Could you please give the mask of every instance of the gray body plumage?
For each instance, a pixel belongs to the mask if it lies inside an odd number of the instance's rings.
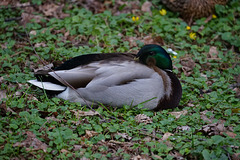
[[[28,82],[41,88],[45,88],[47,90],[64,91],[56,96],[57,97],[74,102],[80,102],[83,106],[87,102],[89,105],[101,103],[117,107],[121,107],[125,105],[135,106],[143,102],[144,107],[150,109],[154,109],[158,104],[160,99],[164,97],[169,97],[171,92],[171,81],[166,72],[159,69],[167,80],[167,86],[164,86],[163,78],[155,71],[147,66],[137,62],[133,61],[107,61],[102,60],[68,70],[63,70],[47,73],[59,81],[67,86],[66,82],[76,88],[76,91],[68,87],[65,87],[61,85],[52,84],[49,82],[37,82],[33,80]],[[80,98],[79,93],[81,96]]]
[[[153,44],[142,46],[137,55],[124,53],[114,53],[92,54],[83,55],[75,57],[65,62],[61,65],[56,67],[52,70],[40,70],[34,73],[37,80],[30,80],[29,83],[46,90],[49,95],[54,95],[60,98],[74,102],[79,102],[83,105],[96,105],[101,104],[116,107],[122,107],[123,105],[136,106],[141,103],[146,108],[156,111],[164,109],[171,109],[177,107],[180,101],[182,94],[182,88],[180,82],[172,71],[172,62],[169,54],[160,46]]]

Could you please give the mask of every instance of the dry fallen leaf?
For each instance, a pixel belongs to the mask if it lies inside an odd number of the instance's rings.
[[[75,2],[79,2],[82,7],[93,12],[94,13],[101,13],[105,11],[105,3],[108,3],[110,6],[111,2],[106,2],[105,0],[103,4],[101,1],[97,0],[80,0],[82,1],[77,1]]]
[[[185,75],[187,76],[191,75],[196,64],[195,64],[194,60],[190,57],[183,57],[185,58],[181,58],[180,62],[182,66],[182,69]]]
[[[133,138],[131,137],[126,133],[117,133],[114,135],[118,135],[127,140],[131,140]]]
[[[75,148],[72,150],[76,151],[80,151],[78,150],[82,149],[82,145],[73,145],[74,147]]]
[[[151,16],[152,14],[151,9],[152,3],[148,1],[144,2],[141,8],[142,11],[145,12],[149,12]]]
[[[135,14],[139,12],[140,8],[140,2],[138,1],[126,1],[118,0],[116,1],[115,2],[114,6],[111,10],[113,11],[113,15],[115,15],[116,16],[121,14],[122,13],[128,13],[128,14],[130,13]],[[123,6],[125,7],[122,7]]]
[[[132,47],[136,47],[137,45],[136,41],[138,40],[140,40],[135,37],[126,37],[125,40],[129,42],[129,46]]]
[[[70,152],[65,149],[61,149],[61,153],[67,153]]]
[[[234,138],[235,134],[235,133],[232,132],[233,130],[231,126],[225,127],[224,125],[224,121],[219,121],[218,123],[214,123],[202,126],[203,127],[199,130],[208,135],[224,135],[224,133],[225,133],[230,136],[232,137],[233,136]]]
[[[217,129],[217,127],[218,123],[212,123],[214,124],[210,124],[202,126],[202,129],[201,130],[205,133],[209,135],[218,135],[219,133]],[[222,128],[224,127],[223,123],[222,125],[220,124],[218,128]],[[222,130],[224,129],[220,129]]]
[[[162,37],[160,36],[154,36],[150,34],[151,35],[144,36],[143,38],[141,37],[126,37],[125,40],[129,42],[129,46],[132,47],[136,47],[138,46],[136,42],[139,41],[143,42],[145,45],[150,44],[155,44],[163,46],[164,45],[164,41]]]
[[[187,130],[187,131],[191,129],[191,127],[187,126],[179,126],[175,129],[180,130],[184,131]]]
[[[207,112],[212,112],[213,114],[213,111],[210,111],[207,110],[200,112],[200,115],[201,119],[205,121],[205,122],[212,123],[215,118],[214,119],[214,115],[213,115],[208,118],[206,115]]]
[[[0,6],[6,6],[10,4],[10,0],[4,0],[0,1]]]
[[[164,45],[164,41],[162,37],[161,36],[157,36],[150,35],[146,36],[142,39],[144,40],[140,40],[146,45],[147,44],[156,44],[162,46]]]
[[[0,44],[1,49],[7,49],[7,42]]]
[[[240,160],[240,153],[234,153],[232,156],[232,160]]]
[[[56,15],[56,11],[59,7],[59,6],[53,3],[49,3],[51,4],[47,3],[44,5],[40,6],[41,11],[46,15],[44,16],[52,16]]]
[[[85,138],[90,138],[94,136],[100,134],[98,132],[86,130],[85,132],[86,132]]]
[[[152,119],[149,117],[143,114],[139,114],[135,117],[135,121],[138,123],[146,123],[144,124],[152,123]]]
[[[171,150],[170,155],[174,157],[178,160],[184,160],[185,158],[184,159],[183,155],[176,151],[172,151]]]
[[[130,159],[135,160],[151,160],[151,158],[146,155],[142,154],[144,155],[140,155],[134,156]]]
[[[44,18],[38,15],[35,15],[28,13],[23,12],[21,15],[22,20],[21,18],[21,24],[24,25],[24,26],[32,20],[34,19],[36,23],[40,23],[42,21],[40,20]]]
[[[31,5],[30,2],[22,3],[17,2],[15,5],[18,7],[26,7]]]
[[[65,122],[67,121],[63,119],[58,119],[53,116],[51,117],[46,117],[45,119],[48,121],[53,121],[61,123],[62,121]],[[46,112],[46,114],[50,114],[50,112]],[[41,114],[43,112],[42,110]]]
[[[25,135],[26,133],[27,135],[27,139],[21,142],[16,142],[18,143],[13,144],[13,147],[22,147],[26,148],[27,151],[36,150],[44,150],[42,151],[47,152],[47,148],[48,146],[44,143],[40,141],[40,140],[36,138],[36,136],[33,132],[29,131],[26,131]],[[30,148],[31,147],[33,148]]]
[[[135,156],[134,155],[133,160],[141,160],[143,158],[139,155]]]
[[[152,138],[148,136],[144,138],[143,141],[146,142],[151,142],[152,140]]]
[[[154,42],[154,40],[151,35],[147,35],[149,36],[145,36],[143,40],[143,42],[145,45],[148,44],[153,44]]]
[[[219,51],[218,53],[217,48],[218,47],[212,46],[210,47],[207,57],[208,55],[208,59],[216,60],[220,60],[220,58],[218,58]]]
[[[39,8],[41,12],[42,11],[45,16],[52,16],[56,18],[64,18],[69,16],[69,14],[67,14],[62,11],[64,6],[64,4],[59,5],[52,3],[47,3],[43,5],[42,4]]]
[[[176,117],[176,119],[180,118],[181,115],[185,115],[189,112],[186,110],[182,110],[184,111],[174,112],[169,112],[170,114]]]
[[[194,107],[195,105],[191,103],[188,103],[187,106],[190,107]]]
[[[225,132],[220,132],[220,135],[224,135],[224,133],[228,135],[229,137],[234,138],[238,135],[232,132],[227,131]]]
[[[28,33],[31,35],[36,35],[38,33],[34,30],[33,30]]]
[[[167,140],[169,137],[174,135],[174,134],[167,132],[163,135],[163,136],[161,140]]]
[[[90,116],[99,115],[99,113],[95,111],[96,112],[92,111],[83,111],[77,110],[79,111],[71,110],[77,118],[81,117],[82,116]]]
[[[153,157],[156,159],[160,159],[158,160],[164,159],[162,157],[157,155],[153,155]]]
[[[5,98],[6,99],[7,98],[6,91],[7,90],[0,90],[0,101]]]
[[[44,42],[39,42],[41,43],[37,43],[33,46],[36,48],[41,47],[43,47],[43,48],[47,46]]]

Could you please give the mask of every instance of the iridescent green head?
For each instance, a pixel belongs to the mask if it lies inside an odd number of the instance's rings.
[[[137,57],[138,57],[140,62],[147,65],[152,66],[150,65],[155,65],[159,68],[165,70],[172,70],[172,61],[169,55],[161,46],[153,44],[149,44],[142,47],[140,51],[138,52]]]

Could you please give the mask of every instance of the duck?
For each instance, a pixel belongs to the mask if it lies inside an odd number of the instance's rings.
[[[157,111],[165,109],[172,109],[178,107],[182,94],[182,89],[180,81],[173,72],[172,60],[166,50],[160,46],[155,44],[149,44],[142,47],[137,54],[125,53],[99,53],[81,55],[73,58],[54,68],[55,69],[40,70],[34,73],[36,79],[27,81],[31,84],[44,90],[54,96],[72,102],[80,102],[81,105],[89,105],[96,106],[102,104],[108,106],[116,107],[120,108],[126,105],[133,107],[141,105],[146,109]]]
[[[190,26],[193,20],[194,19],[198,19],[203,17],[207,17],[214,13],[215,9],[215,5],[227,5],[225,4],[229,1],[227,0],[161,0],[162,3],[169,9],[174,12],[179,12],[182,18],[183,18]]]

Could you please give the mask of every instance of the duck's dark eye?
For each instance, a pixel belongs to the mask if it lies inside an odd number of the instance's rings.
[[[156,54],[156,52],[154,51],[150,51],[149,54],[150,55],[152,56]]]

